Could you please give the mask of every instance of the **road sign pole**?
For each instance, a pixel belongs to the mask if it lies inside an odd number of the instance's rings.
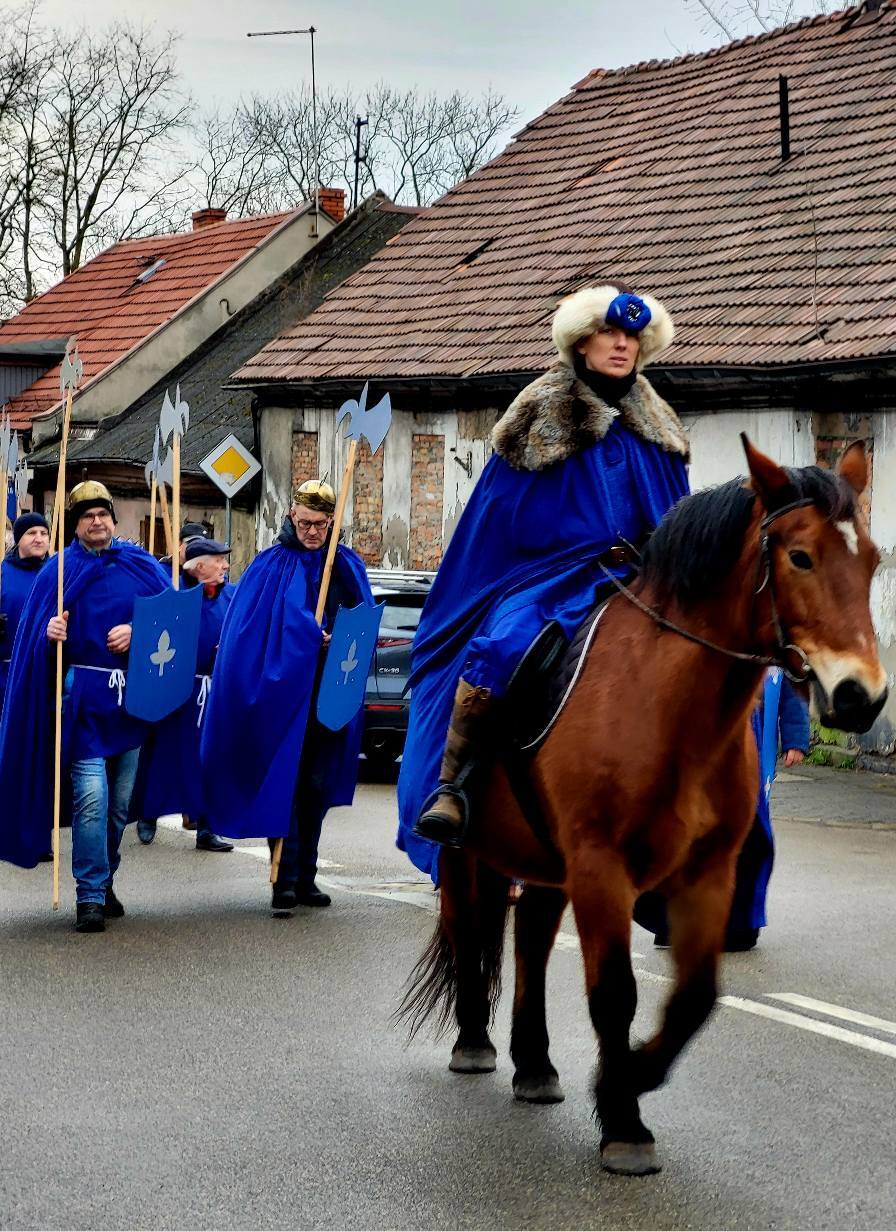
[[[225,506],[225,546],[231,547],[232,523],[232,503],[230,499],[226,497]]]

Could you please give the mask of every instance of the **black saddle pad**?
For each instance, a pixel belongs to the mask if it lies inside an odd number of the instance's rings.
[[[514,747],[521,752],[534,753],[558,718],[574,689],[603,613],[611,595],[603,593],[598,602],[568,643],[558,624],[548,624],[527,652],[512,679],[508,691],[508,711],[511,716]]]

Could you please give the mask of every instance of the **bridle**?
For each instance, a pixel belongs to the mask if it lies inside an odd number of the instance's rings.
[[[760,524],[759,556],[754,600],[768,588],[771,610],[771,617],[775,634],[775,655],[769,656],[735,650],[713,642],[677,625],[643,602],[599,560],[598,566],[605,576],[623,596],[659,626],[705,648],[737,660],[767,667],[779,667],[790,681],[803,684],[814,678],[814,672],[804,651],[798,646],[786,640],[779,614],[774,571],[772,563],[768,529],[781,517],[791,512],[815,504],[811,498],[804,498],[785,505],[766,516]],[[793,655],[799,665],[795,672],[788,663],[788,655]]]

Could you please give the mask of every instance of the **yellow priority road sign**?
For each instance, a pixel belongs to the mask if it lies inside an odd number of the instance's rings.
[[[230,434],[200,462],[200,468],[212,480],[227,499],[232,499],[260,470],[260,464],[235,435]]]

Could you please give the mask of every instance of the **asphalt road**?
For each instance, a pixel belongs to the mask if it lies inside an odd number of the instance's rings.
[[[457,1078],[446,1070],[450,1043],[421,1039],[409,1047],[389,1022],[401,986],[432,927],[433,894],[391,845],[395,792],[387,785],[364,786],[353,811],[333,813],[325,833],[326,880],[333,888],[333,908],[270,919],[264,860],[245,848],[228,856],[197,853],[188,834],[168,828],[146,849],[129,829],[117,889],[129,912],[100,936],[78,936],[71,930],[73,889],[66,875],[63,910],[50,913],[48,868],[25,873],[0,865],[0,1228],[4,1231],[208,1231],[327,1228],[387,1231],[424,1228],[757,1231],[877,1231],[896,1222],[893,1134],[896,1087],[896,996],[894,992],[896,831],[871,827],[896,821],[896,783],[863,778],[873,814],[855,802],[853,777],[817,770],[778,784],[779,826],[779,861],[772,892],[772,922],[755,953],[726,958],[724,1003],[682,1061],[669,1086],[644,1101],[666,1169],[657,1177],[631,1181],[600,1172],[589,1090],[594,1044],[584,999],[577,940],[567,920],[551,965],[549,1010],[554,1056],[568,1095],[563,1106],[538,1108],[513,1103],[506,1054],[494,1076]],[[634,942],[641,998],[636,1030],[649,1031],[666,990],[668,959],[636,928]],[[507,1051],[509,994],[494,1030],[499,1053]]]

